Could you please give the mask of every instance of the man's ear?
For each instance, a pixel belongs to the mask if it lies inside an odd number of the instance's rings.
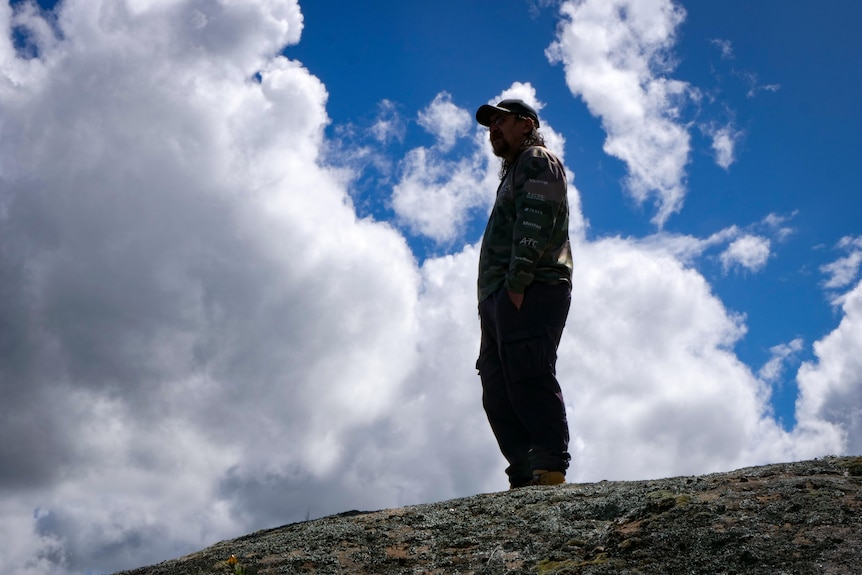
[[[526,118],[523,118],[527,127],[527,129],[523,132],[523,136],[529,133],[534,129],[535,125],[533,119],[528,117],[524,117]]]

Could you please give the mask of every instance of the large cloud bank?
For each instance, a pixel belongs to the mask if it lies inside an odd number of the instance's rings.
[[[447,255],[418,263],[397,225],[358,217],[346,189],[354,175],[323,158],[327,91],[311,71],[277,53],[300,38],[303,17],[295,0],[250,0],[238,2],[67,0],[54,20],[28,5],[0,6],[0,403],[0,564],[10,573],[33,575],[114,571],[175,556],[220,539],[260,528],[356,508],[369,510],[504,488],[503,465],[481,412],[479,382],[472,368],[479,339],[474,296],[475,245],[450,244],[457,235],[447,224],[492,201],[495,169],[483,138],[449,94],[430,95],[419,124],[439,128],[435,149],[408,151],[393,196],[401,225],[452,247]],[[644,477],[705,471],[859,448],[859,392],[860,287],[843,300],[845,321],[816,347],[820,362],[803,367],[798,429],[785,433],[768,414],[768,387],[734,356],[732,346],[746,329],[669,244],[618,239],[585,242],[577,190],[571,186],[578,280],[559,365],[572,423],[574,464],[571,481]],[[441,224],[408,200],[444,189],[450,218]],[[445,155],[461,139],[476,147],[463,164]],[[678,207],[672,185],[661,192],[662,215]],[[531,86],[517,83],[506,91],[537,101]],[[12,28],[27,32],[29,46],[13,44]],[[563,138],[550,131],[555,146],[562,150]]]

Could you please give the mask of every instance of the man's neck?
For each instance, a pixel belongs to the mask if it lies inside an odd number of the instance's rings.
[[[523,139],[517,147],[513,147],[511,153],[504,157],[504,160],[510,164],[514,163],[518,157],[525,148]]]

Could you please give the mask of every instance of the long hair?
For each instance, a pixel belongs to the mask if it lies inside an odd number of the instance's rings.
[[[543,136],[533,124],[532,128],[525,136],[519,149],[519,151],[531,146],[540,146],[545,147],[545,141]],[[517,158],[510,163],[507,159],[503,159],[499,173],[500,180],[503,180],[514,162]],[[527,119],[521,115],[517,116],[522,119]]]

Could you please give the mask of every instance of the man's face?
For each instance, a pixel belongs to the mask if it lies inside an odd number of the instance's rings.
[[[489,124],[489,138],[495,155],[505,159],[511,160],[513,155],[519,150],[525,134],[525,121],[514,114],[506,113],[498,113],[491,117]]]

